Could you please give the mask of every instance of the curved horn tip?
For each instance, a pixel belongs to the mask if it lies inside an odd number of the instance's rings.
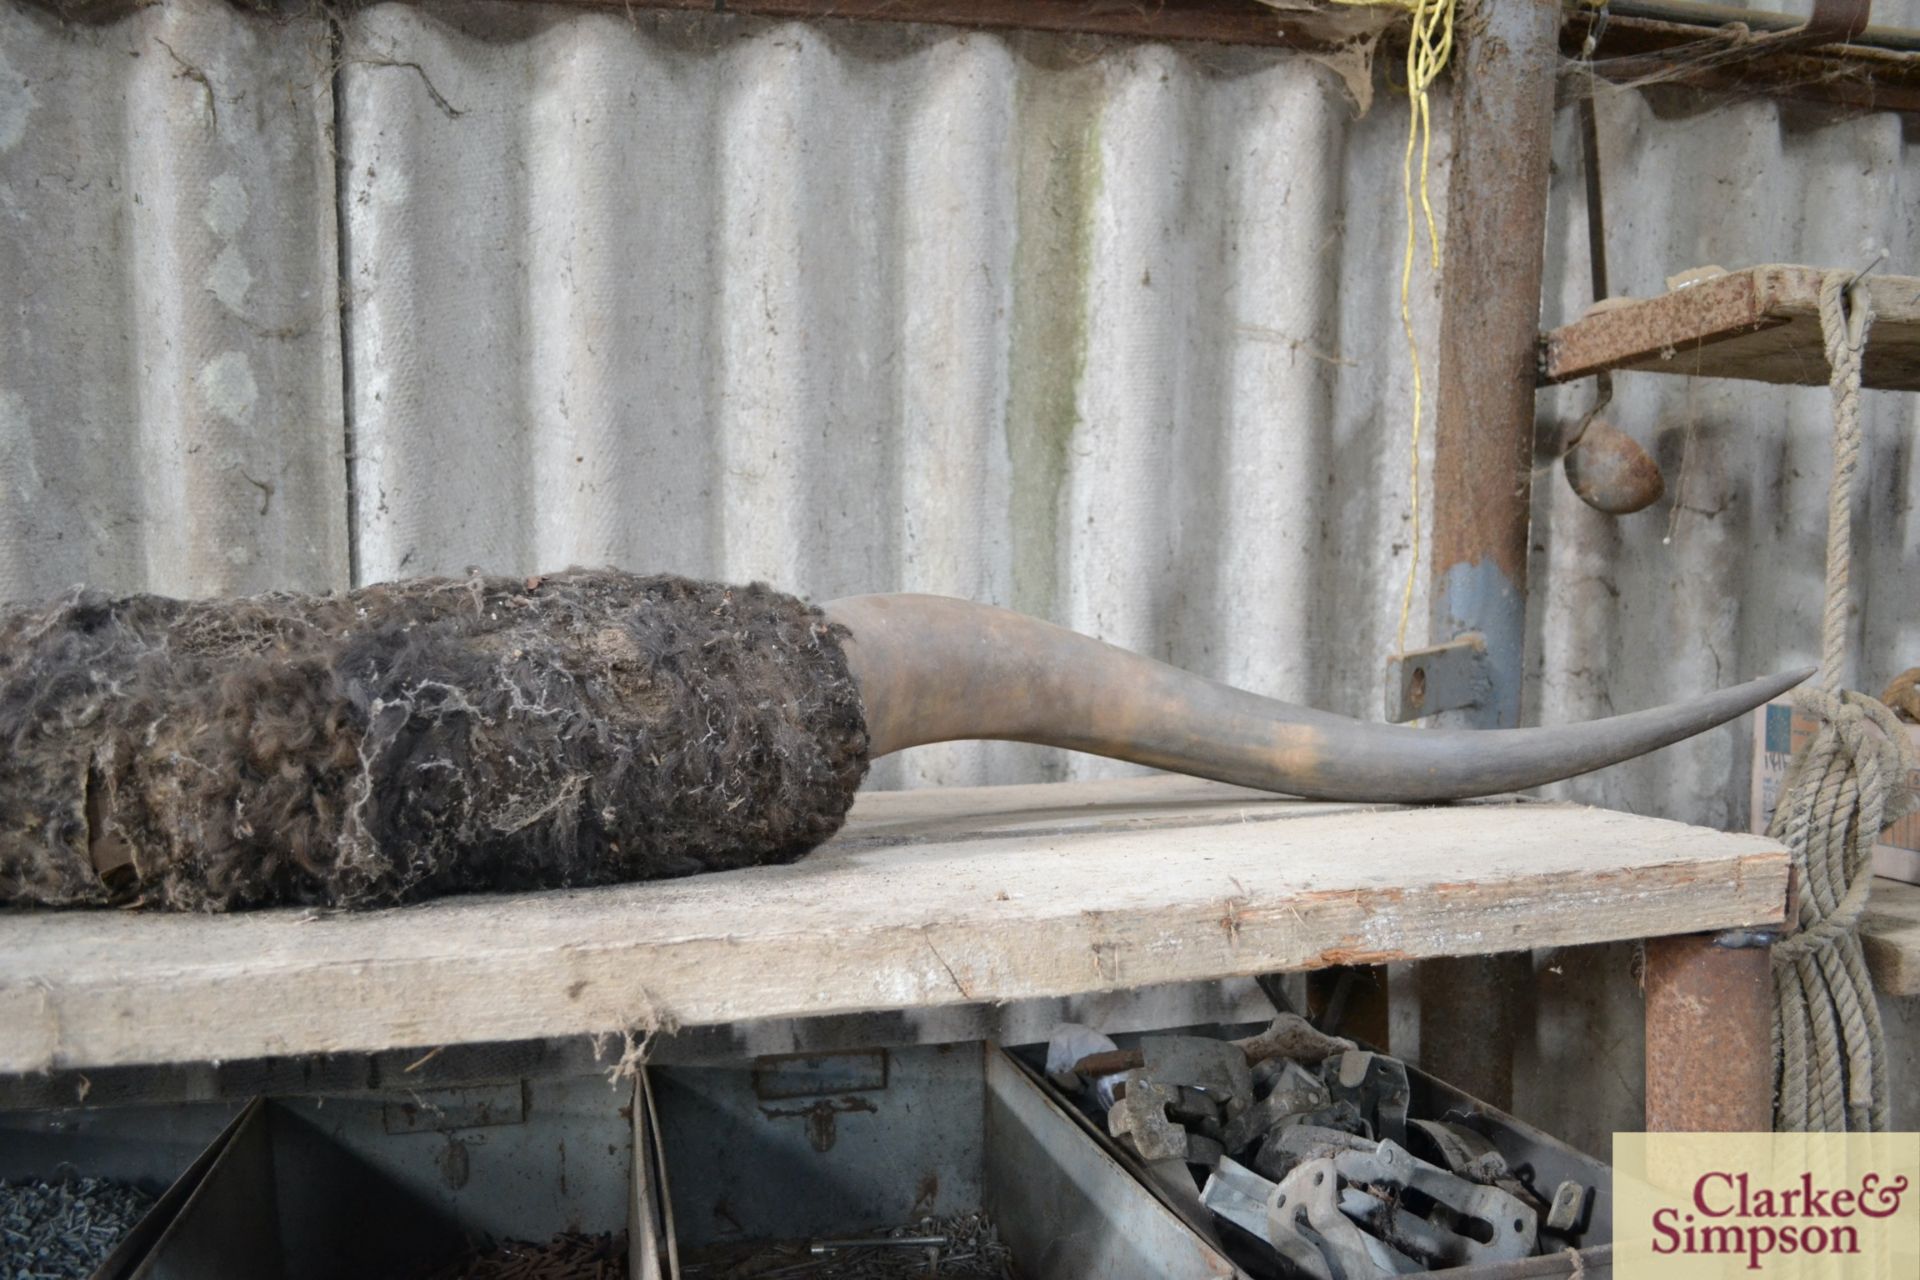
[[[1792,690],[1816,676],[1818,672],[1818,666],[1808,666],[1779,673],[1769,678],[1764,678],[1766,683],[1777,691],[1769,697],[1775,697]]]

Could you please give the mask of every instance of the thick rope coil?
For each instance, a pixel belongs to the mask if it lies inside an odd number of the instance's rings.
[[[1914,754],[1904,728],[1884,705],[1863,693],[1845,690],[1853,483],[1862,450],[1859,415],[1860,365],[1873,316],[1868,293],[1849,273],[1836,270],[1822,280],[1821,309],[1834,418],[1834,466],[1829,495],[1826,592],[1822,623],[1822,688],[1801,693],[1797,704],[1821,726],[1789,774],[1769,832],[1788,845],[1799,891],[1794,933],[1774,946],[1776,1094],[1775,1129],[1783,1131],[1885,1131],[1890,1121],[1881,1021],[1856,930],[1871,889],[1872,848],[1883,827],[1904,811]]]

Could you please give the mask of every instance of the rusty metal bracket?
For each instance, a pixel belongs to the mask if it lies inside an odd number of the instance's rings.
[[[1268,1194],[1265,1204],[1265,1236],[1277,1252],[1298,1271],[1317,1280],[1372,1280],[1418,1270],[1417,1266],[1394,1246],[1362,1229],[1343,1211],[1340,1179],[1335,1159],[1323,1158],[1302,1163]]]
[[[1484,706],[1492,694],[1494,681],[1484,634],[1470,631],[1447,643],[1388,656],[1386,716],[1393,723],[1404,723],[1433,713]]]
[[[1370,1124],[1375,1136],[1403,1144],[1407,1138],[1407,1118],[1411,1093],[1405,1063],[1383,1054],[1359,1050],[1345,1053],[1323,1063],[1322,1072],[1333,1100],[1350,1102]]]
[[[1212,1099],[1227,1119],[1232,1119],[1252,1106],[1254,1090],[1251,1069],[1245,1051],[1234,1043],[1203,1036],[1179,1035],[1144,1036],[1140,1045],[1144,1063],[1143,1072],[1128,1076],[1130,1081],[1140,1074],[1167,1085],[1189,1086]]]
[[[1219,1140],[1192,1133],[1170,1112],[1181,1103],[1181,1087],[1152,1078],[1144,1068],[1128,1072],[1125,1091],[1108,1113],[1109,1134],[1129,1146],[1149,1164],[1170,1160],[1209,1165],[1225,1154]]]
[[[1331,1098],[1325,1085],[1296,1064],[1289,1062],[1266,1096],[1228,1123],[1225,1129],[1225,1145],[1229,1155],[1237,1155],[1281,1125],[1286,1119],[1330,1105]]]

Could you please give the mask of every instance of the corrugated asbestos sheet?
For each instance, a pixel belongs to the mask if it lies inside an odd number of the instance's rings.
[[[1646,374],[1619,376],[1609,418],[1651,449],[1667,477],[1667,498],[1643,514],[1616,520],[1591,511],[1574,497],[1554,467],[1538,477],[1534,532],[1530,708],[1547,722],[1633,709],[1733,680],[1818,660],[1832,425],[1827,391]],[[1835,119],[1833,112],[1760,101],[1690,111],[1678,95],[1603,92],[1600,115],[1611,281],[1615,292],[1642,296],[1661,292],[1667,275],[1698,265],[1744,266],[1773,260],[1863,267],[1883,247],[1893,272],[1920,274],[1920,155],[1910,123],[1888,113]],[[1892,676],[1920,662],[1920,459],[1915,456],[1920,396],[1868,391],[1862,399],[1868,442],[1856,489],[1854,588],[1857,684],[1877,693]],[[1719,826],[1745,823],[1749,725],[1741,725],[1563,788],[1577,798]],[[1583,195],[1572,120],[1563,118],[1549,254],[1548,324],[1576,317],[1589,302]],[[1556,429],[1590,404],[1590,386],[1543,396],[1541,421]]]
[[[164,4],[102,27],[70,26],[38,9],[0,1],[0,450],[0,599],[52,593],[82,579],[112,589],[194,594],[347,584],[348,566],[331,126],[333,111],[326,28],[313,18],[249,19],[220,3]]]
[[[933,28],[495,5],[373,6],[352,16],[336,49],[311,18],[259,18],[208,0],[177,0],[100,27],[76,29],[0,0],[0,244],[10,319],[0,337],[0,436],[6,493],[0,596],[49,591],[78,579],[187,593],[326,584],[477,567],[523,573],[579,561],[771,581],[817,597],[897,588],[969,595],[1038,613],[1221,678],[1350,713],[1376,715],[1410,550],[1407,357],[1397,315],[1403,108],[1388,99],[1357,121],[1336,76],[1309,58],[1268,51],[1138,45]],[[1814,654],[1827,460],[1823,394],[1628,376],[1614,419],[1652,446],[1669,473],[1669,501],[1624,522],[1589,513],[1541,463],[1530,711],[1548,721],[1648,705]],[[1914,149],[1894,116],[1838,118],[1767,102],[1688,112],[1673,98],[1602,90],[1615,280],[1636,293],[1698,262],[1860,262],[1863,238],[1890,245],[1897,269],[1918,267]],[[1912,403],[1875,395],[1860,533],[1865,683],[1920,660]],[[1731,730],[1566,790],[1574,795],[1713,824],[1744,818],[1743,733]],[[1110,771],[1111,766],[1013,747],[932,747],[878,773],[881,783],[959,783]],[[1548,320],[1587,303],[1577,181],[1555,202]],[[1413,303],[1427,359],[1433,350],[1431,276],[1417,275]],[[1586,391],[1543,399],[1544,438]]]
[[[1528,714],[1550,722],[1628,710],[1745,676],[1818,661],[1831,423],[1827,392],[1631,373],[1618,378],[1609,418],[1650,448],[1667,477],[1667,497],[1647,512],[1618,521],[1586,509],[1549,462],[1536,477]],[[1678,94],[1602,92],[1599,97],[1611,284],[1618,293],[1659,293],[1667,275],[1697,265],[1743,266],[1772,260],[1862,266],[1875,246],[1891,249],[1890,270],[1920,274],[1920,159],[1911,125],[1892,115],[1850,116],[1761,101],[1695,110]],[[1614,1133],[1642,1124],[1643,1001],[1633,980],[1634,947],[1619,946],[1538,952],[1528,1022],[1515,1050],[1516,1111],[1572,1144],[1604,1156]],[[1869,441],[1857,484],[1854,584],[1857,684],[1876,692],[1892,674],[1920,662],[1920,457],[1920,397],[1868,391],[1862,399]],[[1553,790],[1577,799],[1718,826],[1746,824],[1749,722]],[[1572,119],[1562,118],[1549,248],[1548,324],[1574,318],[1588,305],[1583,187]],[[1893,1079],[1920,1080],[1920,1001],[1882,999]],[[1542,396],[1540,422],[1550,439],[1590,403],[1590,386]],[[1908,1125],[1915,1120],[1910,1084],[1901,1092]]]
[[[1262,51],[1124,46],[877,25],[778,23],[550,9],[382,5],[355,20],[342,87],[348,363],[361,576],[610,562],[733,579],[764,578],[816,597],[900,589],[972,596],[1035,612],[1180,664],[1296,697],[1371,708],[1407,551],[1404,360],[1392,304],[1399,127],[1387,112],[1356,126],[1334,75],[1315,64]],[[921,752],[907,779],[958,784],[1032,776],[1036,752],[968,745]],[[1114,766],[1061,758],[1047,767],[1083,775]]]

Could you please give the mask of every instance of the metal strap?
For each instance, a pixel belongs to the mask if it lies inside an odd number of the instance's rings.
[[[1869,25],[1872,0],[1815,0],[1813,12],[1807,23],[1796,31],[1782,34],[1803,37],[1807,46],[1843,43],[1860,34]]]

